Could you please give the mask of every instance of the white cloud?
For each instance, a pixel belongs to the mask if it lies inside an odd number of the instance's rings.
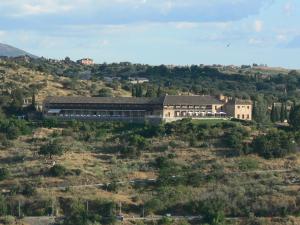
[[[260,20],[256,20],[253,25],[255,31],[257,32],[261,32],[263,29],[263,22]]]
[[[148,21],[165,21],[169,22],[182,21],[196,22],[207,21],[212,21],[214,22],[239,20],[250,15],[254,15],[259,13],[259,9],[272,0],[211,0],[207,1],[191,0],[71,0],[6,0],[8,1],[0,0],[0,13],[3,16],[11,16],[28,17],[34,15],[58,14],[63,16],[70,15],[70,13],[76,13],[76,16],[80,16],[84,19],[93,16],[100,22],[102,20],[106,22],[111,20],[111,23],[119,23],[123,21],[127,22]]]
[[[179,23],[175,23],[175,27],[178,29],[191,29],[196,28],[200,25],[198,23],[188,22],[177,22]]]
[[[99,43],[100,47],[104,47],[109,45],[110,43],[110,41],[108,40],[100,40]]]
[[[0,30],[0,38],[5,36],[7,33],[6,31]]]
[[[75,9],[79,6],[84,3],[85,0],[75,0],[71,2],[70,1],[62,0],[41,0],[43,1],[35,0],[23,0],[20,4],[20,1],[16,0],[10,0],[9,3],[4,3],[0,2],[0,7],[4,8],[4,7],[8,8],[7,12],[4,12],[4,14],[9,15],[7,16],[19,17],[35,15],[56,14],[61,13],[68,12]]]
[[[285,42],[289,39],[288,38],[285,34],[279,34],[276,36],[276,40],[279,42]]]
[[[291,15],[293,10],[293,6],[291,2],[289,2],[285,4],[283,8],[284,11],[286,15]]]
[[[250,45],[261,45],[263,42],[264,41],[258,38],[250,38],[248,42]]]

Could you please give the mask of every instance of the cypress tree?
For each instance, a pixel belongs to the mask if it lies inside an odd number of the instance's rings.
[[[157,90],[157,97],[163,96],[162,95],[161,86],[159,86]]]
[[[287,109],[287,105],[285,102],[284,107],[284,118],[285,120],[288,119],[288,113]]]
[[[254,102],[253,111],[254,120],[259,123],[265,123],[269,122],[270,118],[270,115],[268,115],[268,108],[266,100],[265,100],[263,95],[258,95],[257,98],[256,102]]]
[[[294,100],[290,110],[289,116],[288,120],[289,118],[289,121],[291,121],[291,117],[295,116],[293,115],[294,113],[294,111],[296,107],[296,103]]]
[[[274,104],[273,102],[270,116],[271,121],[274,123],[276,122],[276,109],[274,108],[276,108]]]
[[[138,97],[142,97],[143,95],[143,90],[141,85],[136,85],[135,96]]]
[[[281,104],[280,117],[280,121],[283,122],[284,122],[287,117],[286,112],[286,104],[284,103]]]
[[[131,91],[132,89],[132,97],[136,97],[136,87],[134,86],[133,85]]]
[[[280,121],[280,112],[278,107],[274,106],[275,108],[275,118],[276,122]]]

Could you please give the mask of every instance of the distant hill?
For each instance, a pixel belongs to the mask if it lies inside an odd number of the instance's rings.
[[[0,43],[0,56],[12,57],[25,56],[25,55],[29,56],[33,58],[37,58],[38,57],[27,52],[22,50],[9,45]]]

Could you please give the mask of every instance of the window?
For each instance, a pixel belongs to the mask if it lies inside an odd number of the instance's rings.
[[[250,115],[248,113],[247,115],[247,119],[250,119]]]
[[[237,118],[240,119],[240,114],[237,114]]]
[[[240,106],[237,106],[238,109],[240,109]]]
[[[243,113],[242,118],[243,119],[245,119],[245,115]]]
[[[247,109],[250,109],[250,106],[247,106]]]

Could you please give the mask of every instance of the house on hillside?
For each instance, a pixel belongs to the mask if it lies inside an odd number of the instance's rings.
[[[94,65],[95,64],[93,60],[94,59],[88,58],[84,58],[77,61],[77,63],[79,63],[83,65]]]
[[[149,79],[147,78],[142,77],[138,77],[132,78],[130,76],[129,81],[131,84],[138,84],[149,83]]]

